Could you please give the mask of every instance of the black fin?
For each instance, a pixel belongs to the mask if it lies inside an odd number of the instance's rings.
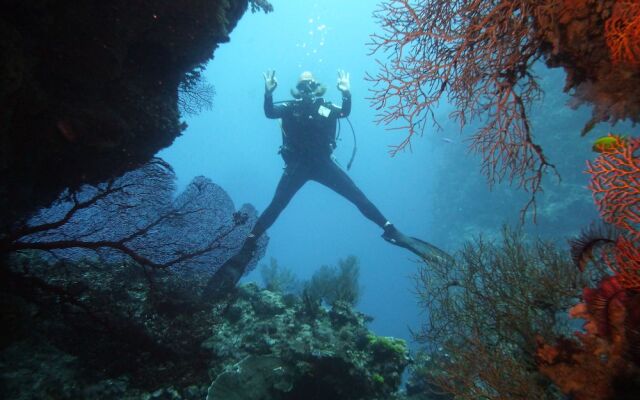
[[[410,250],[419,256],[428,263],[451,264],[455,262],[452,256],[447,253],[434,245],[420,239],[414,237],[410,237]]]
[[[453,264],[454,260],[452,256],[435,246],[427,242],[417,238],[407,236],[399,232],[397,232],[394,239],[383,236],[384,239],[393,244],[406,249],[414,253],[428,263],[449,264]]]

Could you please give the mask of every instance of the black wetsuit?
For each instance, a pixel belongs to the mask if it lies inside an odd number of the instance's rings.
[[[366,217],[384,229],[383,238],[395,245],[406,248],[426,260],[434,261],[451,259],[448,255],[429,243],[404,235],[388,222],[380,212],[356,186],[346,173],[339,168],[331,157],[335,142],[337,119],[349,116],[351,108],[351,95],[347,92],[343,94],[342,109],[319,98],[310,103],[299,101],[292,101],[274,105],[271,94],[265,95],[264,108],[267,117],[273,119],[282,118],[283,144],[281,152],[286,164],[285,170],[277,187],[273,200],[259,218],[252,232],[236,255],[227,260],[210,279],[204,293],[205,298],[216,298],[228,294],[239,280],[254,257],[258,239],[273,223],[299,189],[309,180],[314,180],[332,189],[354,203]]]
[[[337,120],[348,116],[351,110],[351,96],[349,92],[343,92],[342,107],[338,107],[317,97],[313,102],[305,102],[301,100],[290,101],[274,105],[271,94],[265,94],[264,111],[268,119],[282,119],[283,144],[281,148],[281,154],[286,164],[284,172],[277,187],[273,200],[259,218],[253,230],[253,234],[258,237],[272,225],[298,190],[309,180],[314,180],[330,188],[356,205],[361,212],[380,227],[384,227],[387,220],[381,213],[366,197],[343,170],[333,160],[331,155],[335,147]]]

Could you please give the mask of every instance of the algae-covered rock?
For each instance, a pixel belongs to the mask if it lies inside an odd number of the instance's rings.
[[[200,302],[199,290],[204,287],[207,277],[195,272],[178,274],[165,271],[145,271],[137,264],[103,264],[87,260],[73,263],[60,261],[52,265],[39,258],[23,256],[11,261],[30,272],[4,275],[0,285],[0,323],[15,335],[4,335],[0,348],[0,398],[25,399],[44,398],[39,393],[45,391],[57,399],[145,399],[171,399],[179,392],[179,399],[203,399],[210,381],[207,374],[210,353],[201,347],[201,343],[210,333],[210,327],[217,315]]]
[[[260,289],[254,284],[240,286],[225,315],[213,328],[213,335],[202,344],[210,350],[218,361],[209,372],[216,377],[209,391],[209,400],[220,398],[228,399],[346,399],[390,399],[397,395],[403,371],[410,361],[406,344],[403,340],[376,336],[365,327],[370,318],[354,310],[349,303],[338,301],[328,310],[321,307],[310,315],[302,298],[286,307],[280,293]],[[254,375],[249,379],[243,372],[250,364]],[[218,397],[222,393],[229,397]]]
[[[256,356],[250,355],[220,374],[211,385],[208,391],[207,400],[260,400],[264,399],[265,394],[274,389],[279,389],[284,392],[288,392],[292,388],[291,377],[291,371],[288,371],[280,358],[272,356]]]
[[[4,337],[0,351],[0,396],[18,400],[38,398],[116,400],[202,400],[208,395],[208,399],[315,400],[387,400],[399,398],[400,376],[410,360],[404,340],[377,336],[365,326],[370,318],[354,309],[349,303],[336,301],[330,309],[306,302],[299,296],[269,291],[254,284],[241,285],[225,300],[214,304],[202,302],[199,292],[206,285],[206,278],[194,273],[145,272],[137,265],[104,265],[88,261],[75,264],[61,262],[55,265],[37,264],[37,259],[24,257],[19,260],[31,273],[21,278],[34,282],[30,293],[18,293],[5,282],[0,287],[0,306],[6,311],[1,320],[7,331],[18,333]]]

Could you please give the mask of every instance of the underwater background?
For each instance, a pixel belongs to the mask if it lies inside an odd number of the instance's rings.
[[[375,70],[373,58],[367,56],[366,42],[376,26],[370,16],[375,2],[336,2],[315,2],[273,3],[276,12],[266,15],[259,13],[246,15],[232,33],[230,43],[222,45],[205,72],[208,81],[215,86],[216,93],[212,110],[187,120],[189,128],[171,147],[158,154],[174,167],[180,185],[185,186],[194,176],[205,175],[224,188],[237,205],[248,202],[261,211],[269,204],[285,165],[278,152],[282,140],[278,121],[265,118],[262,105],[264,89],[263,72],[274,68],[278,82],[273,100],[288,100],[301,72],[309,69],[328,89],[325,98],[340,105],[340,93],[335,86],[338,68],[351,74],[353,108],[350,118],[357,136],[357,155],[349,175],[374,204],[401,230],[426,240],[433,240],[441,234],[434,229],[438,224],[433,206],[435,177],[442,144],[417,143],[413,153],[406,152],[392,159],[388,154],[388,145],[399,139],[373,123],[375,112],[368,106],[368,84],[364,80],[365,73]],[[388,244],[380,236],[383,232],[365,217],[348,201],[316,182],[309,182],[297,194],[269,231],[270,243],[263,263],[274,257],[280,265],[291,269],[302,278],[308,278],[320,265],[334,265],[340,259],[352,254],[360,259],[363,291],[360,306],[365,313],[375,316],[374,326],[382,334],[407,337],[406,326],[415,323],[418,312],[410,288],[412,284],[408,278],[415,268],[414,257],[405,250]],[[345,170],[353,147],[352,133],[346,121],[342,120],[338,147],[334,155]],[[260,280],[258,268],[247,280]],[[457,132],[451,132],[458,143]],[[446,248],[448,243],[437,243]]]
[[[189,1],[185,8],[168,0],[103,3],[90,0],[74,9],[56,0],[39,2],[8,2],[13,20],[0,18],[0,48],[9,55],[0,65],[3,152],[0,215],[0,323],[11,327],[0,335],[0,397],[23,399],[138,399],[310,400],[330,398],[350,400],[559,399],[635,399],[640,389],[640,162],[636,123],[640,117],[640,7],[631,0],[499,2],[483,1],[261,0]],[[515,5],[533,13],[526,27],[534,33],[522,43],[541,43],[512,88],[525,91],[525,77],[534,76],[543,93],[525,104],[526,121],[548,164],[542,170],[541,187],[533,193],[523,190],[519,174],[489,183],[487,176],[504,165],[470,150],[472,136],[492,119],[485,112],[461,125],[454,117],[458,104],[445,94],[426,118],[425,129],[398,153],[392,150],[408,136],[402,121],[379,123],[387,109],[380,107],[380,69],[392,64],[399,48],[375,49],[374,36],[390,32],[384,16],[399,29],[417,29],[405,11],[456,13],[464,5],[497,25],[518,20],[521,14],[500,12],[502,6]],[[354,151],[355,160],[347,175],[400,231],[433,244],[454,257],[430,262],[382,239],[382,231],[345,198],[311,180],[294,197],[258,245],[258,260],[235,288],[225,288],[220,298],[211,295],[212,273],[238,250],[256,219],[270,203],[284,167],[280,121],[264,116],[264,76],[273,69],[278,82],[273,101],[289,101],[300,74],[308,70],[328,89],[323,98],[339,105],[338,70],[349,72],[353,105],[348,121],[341,118],[335,160],[345,170]],[[608,51],[600,30],[584,41],[565,32],[591,32],[612,20],[635,35],[622,62],[613,55],[591,65],[600,75],[580,76],[592,59],[563,56]],[[424,75],[416,79],[426,91],[431,83]],[[479,89],[479,103],[494,94]],[[96,21],[115,23],[103,32]]]
[[[221,45],[203,75],[216,91],[212,110],[187,119],[189,127],[171,146],[157,154],[175,168],[180,188],[186,186],[195,175],[207,176],[226,190],[236,204],[251,203],[260,211],[269,204],[285,165],[278,153],[281,138],[279,122],[265,118],[262,107],[264,88],[262,73],[273,68],[279,81],[273,101],[288,100],[301,72],[309,70],[328,88],[325,98],[340,105],[340,93],[335,87],[338,68],[350,72],[353,103],[350,119],[356,132],[357,154],[349,175],[386,217],[405,233],[430,242],[448,251],[454,251],[465,241],[476,235],[499,236],[502,224],[517,224],[528,196],[507,185],[497,185],[491,192],[480,170],[480,157],[467,151],[467,143],[457,124],[447,116],[453,109],[442,103],[435,116],[443,129],[427,129],[423,137],[414,139],[411,149],[391,157],[388,150],[404,138],[404,132],[389,130],[375,123],[376,111],[369,102],[371,84],[363,79],[377,70],[376,57],[368,55],[370,35],[380,30],[371,16],[378,5],[373,1],[335,1],[272,2],[275,12],[246,14],[231,34],[231,42]],[[416,268],[416,257],[402,249],[388,244],[379,237],[383,233],[349,202],[316,182],[309,182],[297,194],[269,231],[270,241],[263,264],[272,257],[302,278],[308,278],[320,265],[332,265],[349,255],[357,255],[361,264],[360,282],[363,288],[359,309],[375,318],[371,325],[377,333],[410,339],[407,327],[417,327],[422,311],[417,306],[411,277]],[[541,67],[539,72],[547,89],[547,97],[532,114],[535,136],[559,170],[563,181],[547,175],[538,213],[538,226],[527,217],[526,229],[533,234],[541,234],[564,245],[568,235],[575,234],[598,215],[586,184],[589,178],[582,172],[585,158],[591,157],[591,143],[576,135],[588,118],[589,110],[573,111],[565,105],[567,97],[558,90],[564,77],[561,71]],[[345,170],[353,147],[352,133],[347,123],[342,119],[338,147],[333,155]],[[258,268],[244,279],[261,281]],[[473,124],[463,132],[474,131]]]

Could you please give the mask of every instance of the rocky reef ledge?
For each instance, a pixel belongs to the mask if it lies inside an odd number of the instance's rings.
[[[200,273],[183,271],[179,273],[157,272],[150,276],[134,265],[104,265],[89,263],[48,265],[27,258],[16,261],[15,268],[30,268],[26,275],[3,277],[0,298],[4,330],[0,343],[0,394],[15,400],[40,398],[108,400],[113,399],[232,400],[397,399],[403,372],[411,360],[404,340],[376,335],[365,326],[370,319],[345,302],[337,301],[330,306],[303,294],[284,294],[263,289],[252,283],[243,285],[222,302],[202,302],[201,291],[206,280]]]
[[[366,328],[367,316],[354,310],[349,303],[337,301],[328,310],[318,304],[293,295],[284,295],[260,289],[254,283],[239,287],[237,294],[214,333],[203,345],[222,361],[214,370],[215,379],[209,388],[207,399],[247,400],[256,399],[390,399],[397,391],[401,382],[401,375],[409,360],[407,347],[403,340],[376,336]]]
[[[229,41],[229,34],[250,5],[252,11],[271,11],[272,7],[266,0],[158,0],[148,1],[108,0],[82,0],[72,2],[57,0],[3,0],[0,18],[0,176],[0,236],[13,224],[23,220],[37,208],[47,206],[65,188],[73,189],[85,183],[97,183],[142,165],[161,149],[170,145],[184,129],[178,107],[179,88],[188,90],[197,84],[201,67],[210,60],[219,44]]]

